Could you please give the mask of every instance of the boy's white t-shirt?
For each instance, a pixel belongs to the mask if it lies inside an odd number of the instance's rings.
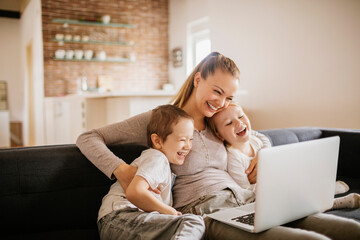
[[[144,150],[141,155],[130,164],[130,165],[138,167],[136,175],[143,177],[149,184],[152,189],[158,188],[162,191],[159,195],[151,191],[152,194],[159,200],[167,205],[172,206],[173,201],[172,200],[171,186],[175,175],[171,173],[170,166],[168,160],[165,155],[161,152],[155,149],[149,148],[151,149]],[[126,208],[138,208],[127,200],[125,192],[117,180],[110,188],[108,194],[104,196],[98,215],[98,220],[110,213],[114,210],[120,210]]]
[[[244,154],[239,150],[230,146],[226,148],[228,152],[228,157],[227,170],[229,174],[241,188],[253,191],[255,191],[255,184],[250,184],[246,173],[245,172],[254,157],[250,157]],[[250,140],[249,138],[250,145],[253,149],[256,157],[259,150],[263,148],[270,147],[271,144],[268,138],[264,135],[255,131],[251,131],[250,136]]]

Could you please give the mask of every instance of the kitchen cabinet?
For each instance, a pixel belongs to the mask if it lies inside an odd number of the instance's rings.
[[[142,95],[142,96],[134,94],[126,95],[127,94],[114,97],[87,98],[86,103],[87,122],[87,126],[89,130],[95,128],[125,120],[136,115],[150,110],[160,105],[167,104],[171,101],[173,95],[168,94],[160,95]]]
[[[45,98],[45,110],[46,144],[64,144],[75,143],[77,138],[82,132],[101,127],[105,125],[121,121],[143,112],[149,111],[159,105],[165,104],[169,103],[175,93],[173,91],[169,92],[160,90],[156,90],[145,93],[133,92],[119,92],[91,93],[85,92],[80,95],[70,95],[62,97],[49,97]]]
[[[64,144],[75,143],[77,138],[82,132],[86,131],[86,109],[85,102],[84,98],[75,96],[70,98],[64,97],[53,97],[45,98],[44,104],[45,106],[45,136],[46,144]]]
[[[0,138],[0,148],[5,147],[9,147],[10,145],[10,129],[9,112],[6,110],[0,110],[0,127],[1,131]]]

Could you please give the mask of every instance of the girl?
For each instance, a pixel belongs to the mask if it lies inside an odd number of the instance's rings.
[[[264,135],[251,129],[250,120],[244,112],[241,106],[235,103],[231,103],[227,108],[215,114],[212,118],[208,119],[209,126],[213,132],[219,139],[223,141],[227,149],[228,155],[228,161],[227,170],[230,175],[240,187],[255,192],[255,184],[251,184],[248,179],[245,171],[253,160],[257,158],[257,154],[261,149],[272,146],[269,139]],[[360,194],[353,193],[346,196],[334,199],[334,204],[332,209],[349,208],[358,208],[360,204]],[[337,181],[336,184],[335,194],[339,194],[347,192],[349,188],[347,184],[341,181]]]
[[[212,131],[219,139],[223,141],[227,149],[228,156],[227,171],[237,184],[243,188],[255,191],[255,184],[250,183],[245,171],[249,168],[250,164],[253,159],[256,161],[258,151],[263,148],[271,147],[271,144],[269,140],[266,136],[251,129],[250,121],[239,104],[231,103],[228,107],[222,111],[215,114],[212,118],[208,119],[209,126]]]

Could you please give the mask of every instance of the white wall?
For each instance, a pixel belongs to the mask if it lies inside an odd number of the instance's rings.
[[[324,0],[310,1],[294,0],[290,1],[282,0],[264,0],[260,1],[248,0],[224,0],[220,1],[212,0],[188,0],[184,1],[170,0],[169,19],[170,50],[175,47],[180,46],[186,49],[186,24],[196,19],[208,16],[210,20],[210,27],[213,51],[218,51],[231,58],[236,62],[241,72],[241,87],[247,90],[248,94],[240,96],[239,100],[249,114],[255,129],[263,129],[283,127],[310,126],[349,128],[360,129],[360,13],[360,1],[354,0]],[[185,79],[185,67],[175,69],[170,67],[170,79],[179,87]]]
[[[0,40],[0,80],[4,80],[7,82],[8,92],[8,101],[10,116],[10,121],[17,121],[22,120],[23,116],[23,104],[21,100],[21,91],[19,94],[18,90],[21,85],[20,65],[19,61],[20,57],[20,51],[19,47],[20,43],[20,20],[18,19],[5,18],[1,17],[0,20],[0,31],[1,35]]]
[[[44,86],[43,48],[42,31],[41,2],[40,0],[31,0],[27,6],[21,17],[21,41],[20,45],[21,59],[21,73],[22,85],[18,87],[22,90],[22,96],[24,96],[22,100],[24,107],[24,142],[26,146],[28,143],[28,116],[29,112],[28,105],[28,94],[29,88],[28,83],[29,79],[28,75],[26,49],[30,43],[32,46],[32,78],[34,82],[33,88],[34,100],[35,143],[37,145],[41,145],[45,143],[44,136],[44,116],[43,112]]]

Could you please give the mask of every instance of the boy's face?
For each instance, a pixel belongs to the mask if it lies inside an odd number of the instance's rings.
[[[251,128],[250,122],[248,118],[243,111],[241,107],[231,105],[215,115],[213,119],[217,130],[222,138],[230,145],[235,145],[240,143],[244,143],[248,141],[250,136]]]
[[[172,126],[173,130],[171,134],[167,137],[165,142],[161,141],[160,145],[161,145],[160,151],[164,153],[168,159],[170,163],[178,165],[183,165],[185,158],[189,152],[192,146],[193,133],[194,129],[194,125],[192,120],[184,118],[181,118],[176,124]]]

